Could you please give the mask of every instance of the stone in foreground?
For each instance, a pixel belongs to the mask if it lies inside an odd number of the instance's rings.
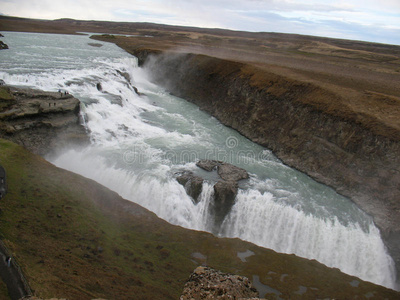
[[[256,298],[260,295],[252,285],[248,278],[237,275],[229,274],[220,272],[208,267],[201,266],[196,268],[185,285],[180,300],[214,299],[241,299]]]

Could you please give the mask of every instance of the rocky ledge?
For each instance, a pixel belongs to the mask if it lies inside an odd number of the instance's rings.
[[[196,164],[198,167],[206,171],[211,172],[216,170],[221,179],[214,186],[214,192],[213,203],[211,203],[211,210],[214,217],[214,223],[211,227],[218,230],[226,216],[230,211],[235,202],[235,198],[238,191],[238,181],[240,180],[249,178],[247,171],[231,164],[220,161],[203,159],[205,160],[199,160]],[[199,201],[199,197],[202,191],[204,179],[193,174],[193,172],[188,171],[184,171],[177,177],[177,181],[184,186],[187,193],[193,200],[196,205]]]
[[[259,294],[253,286],[248,278],[237,275],[229,274],[220,272],[208,267],[203,267],[201,266],[196,268],[185,285],[180,300],[214,299],[258,299]]]
[[[86,143],[88,139],[85,129],[81,124],[80,115],[80,101],[71,95],[64,92],[44,92],[39,90],[2,86],[0,92],[0,137],[8,139],[21,145],[33,152],[40,155],[45,155],[50,154],[58,148],[66,145]]]

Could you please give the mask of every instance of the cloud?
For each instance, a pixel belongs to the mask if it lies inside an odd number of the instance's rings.
[[[267,31],[308,34],[341,38],[363,39],[400,44],[400,35],[396,35],[400,26],[400,1],[396,0],[200,0],[99,0],[95,1],[91,0],[0,0],[0,6],[3,14],[25,17],[46,19],[69,18],[88,20],[101,20],[162,23],[166,24],[205,27],[213,27],[253,31]]]

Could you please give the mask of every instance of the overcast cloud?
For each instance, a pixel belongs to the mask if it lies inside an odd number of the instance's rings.
[[[224,28],[238,30],[294,33],[379,42],[400,45],[400,0],[231,0],[178,0],[174,1],[162,0],[51,0],[0,0],[0,13],[7,15],[43,19],[71,18],[86,20],[99,20],[141,22],[152,22],[166,24],[218,28]]]

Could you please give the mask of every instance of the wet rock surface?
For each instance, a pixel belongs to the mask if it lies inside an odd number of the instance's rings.
[[[218,181],[214,186],[214,203],[213,208],[215,221],[214,225],[217,229],[220,227],[227,214],[229,213],[234,204],[238,189],[238,184],[234,181],[226,181]]]
[[[195,176],[192,172],[188,171],[184,171],[181,175],[177,177],[177,181],[182,185],[184,186],[187,193],[194,201],[197,204],[199,201],[198,197],[199,197],[202,191],[202,187],[204,180],[204,179],[198,176]]]
[[[218,168],[218,173],[221,178],[226,181],[238,181],[244,179],[248,179],[249,177],[247,171],[243,169],[230,164],[228,164],[222,163]]]
[[[212,171],[223,163],[222,161],[210,160],[200,160],[195,164],[199,167],[206,171],[210,172]]]
[[[236,275],[220,272],[208,267],[197,267],[194,271],[185,285],[180,300],[215,299],[258,299],[259,294],[253,286],[248,278]]]
[[[231,164],[220,161],[214,160],[208,160],[204,159],[206,160],[200,160],[195,164],[199,167],[209,172],[214,170],[215,169],[217,170],[218,174],[223,180],[228,181],[238,181],[240,180],[249,178],[247,171]]]
[[[8,45],[1,41],[0,42],[0,50],[2,50],[9,49]]]
[[[88,137],[84,128],[81,124],[80,115],[80,101],[71,95],[64,92],[45,92],[37,90],[3,86],[0,101],[0,137],[5,138],[22,145],[34,153],[41,155],[51,154],[57,147],[61,147],[69,144],[83,144],[88,142]]]
[[[235,202],[235,200],[238,190],[238,181],[240,180],[249,178],[247,171],[231,164],[220,161],[203,159],[205,160],[200,160],[195,164],[200,168],[209,172],[216,170],[221,179],[213,186],[214,194],[213,201],[210,205],[211,211],[214,216],[214,222],[213,227],[217,232],[226,216],[230,211]],[[186,171],[177,177],[177,181],[184,186],[188,195],[191,196],[196,204],[200,201],[198,198],[201,193],[204,179],[198,176],[195,176],[192,172]]]

